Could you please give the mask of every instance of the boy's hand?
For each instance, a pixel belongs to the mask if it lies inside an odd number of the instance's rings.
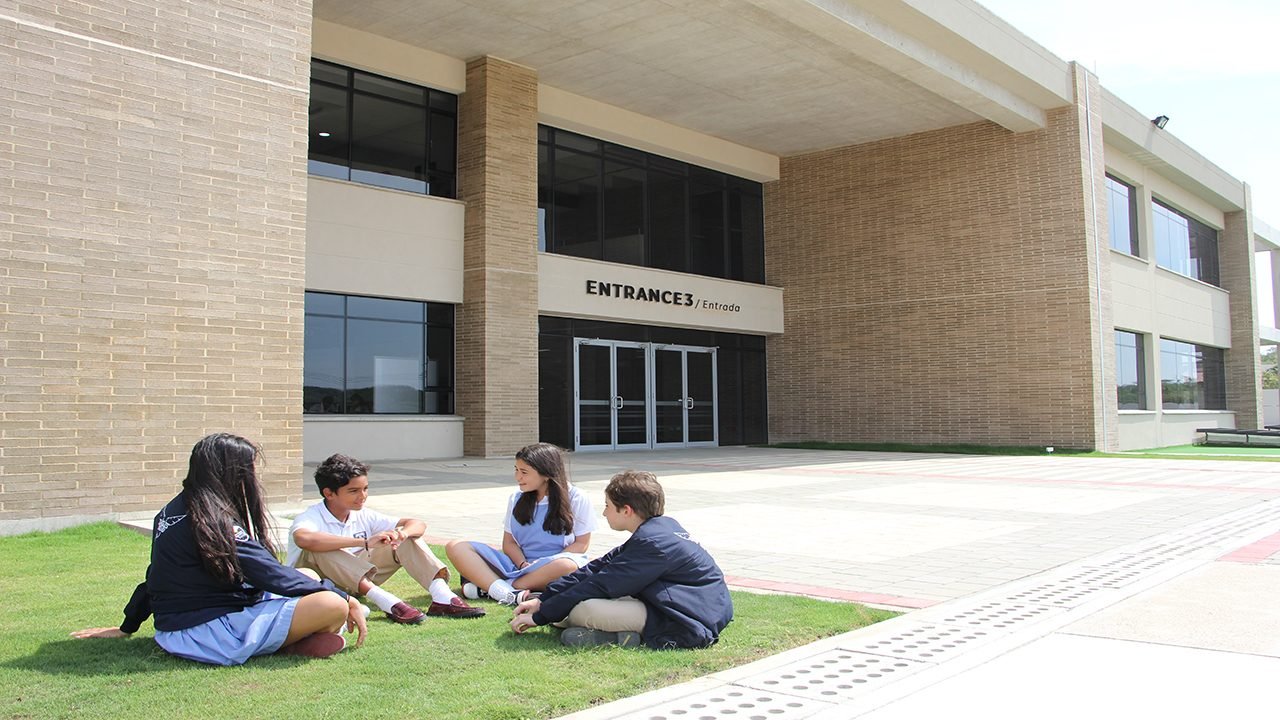
[[[528,614],[530,616],[538,611],[541,603],[540,598],[531,598],[517,605],[514,611],[514,615]]]
[[[537,626],[532,617],[532,612],[528,612],[518,614],[510,621],[510,626],[513,631],[518,634],[523,634],[528,629]]]

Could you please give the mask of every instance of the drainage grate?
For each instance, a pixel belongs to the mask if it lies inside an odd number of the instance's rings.
[[[795,664],[743,679],[740,684],[753,688],[828,702],[837,702],[868,691],[925,668],[927,664],[902,659],[882,657],[866,653],[843,650],[835,650],[822,653]]]
[[[1088,599],[1090,595],[1104,588],[1100,585],[1088,585],[1080,583],[1048,582],[1015,594],[1009,595],[1008,599],[1016,602],[1041,603],[1062,607],[1073,607],[1082,603]]]
[[[969,627],[981,627],[995,631],[1010,628],[1031,621],[1040,619],[1048,614],[1062,612],[1061,609],[1045,606],[998,602],[999,601],[979,605],[967,610],[955,612],[936,621],[941,624]]]
[[[1170,557],[1153,557],[1134,554],[1126,554],[1107,561],[1095,563],[1089,567],[1124,569],[1141,572],[1155,569],[1174,561]]]
[[[825,709],[829,709],[830,705],[803,698],[733,686],[729,686],[692,695],[622,716],[626,720],[723,720],[727,718],[738,718],[744,720],[789,720],[809,717]]]
[[[1065,583],[1078,583],[1087,587],[1095,586],[1109,588],[1122,586],[1136,581],[1144,577],[1144,573],[1136,570],[1126,570],[1118,568],[1108,568],[1086,567],[1081,570],[1061,579]]]
[[[849,648],[865,652],[897,658],[902,658],[930,662],[941,662],[952,656],[977,644],[990,640],[991,633],[981,630],[927,626],[921,626],[912,630],[901,631],[887,638],[856,645]]]

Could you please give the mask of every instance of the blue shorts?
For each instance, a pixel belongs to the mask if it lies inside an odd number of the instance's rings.
[[[199,662],[228,666],[244,664],[250,657],[274,653],[284,645],[299,598],[283,597],[265,591],[261,601],[242,610],[219,617],[197,626],[175,631],[156,631],[155,640],[167,653]]]

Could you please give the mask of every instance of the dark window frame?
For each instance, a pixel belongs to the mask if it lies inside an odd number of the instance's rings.
[[[1137,221],[1138,217],[1137,192],[1136,187],[1108,173],[1104,176],[1107,188],[1108,212],[1108,224],[1111,248],[1136,257],[1140,256],[1140,251]],[[1128,238],[1117,238],[1111,231],[1115,224],[1114,220],[1118,209],[1112,201],[1118,193],[1114,191],[1113,186],[1118,186],[1124,189],[1127,200],[1126,207],[1128,231]]]
[[[1219,235],[1217,230],[1166,203],[1153,197],[1152,206],[1152,230],[1153,252],[1158,266],[1179,274],[1220,287]],[[1183,237],[1179,236],[1178,257],[1170,257],[1169,253],[1173,248],[1166,249],[1160,239],[1161,211],[1182,222],[1186,229],[1185,246],[1181,243]]]
[[[1226,410],[1225,349],[1191,343],[1171,338],[1161,338],[1160,355],[1161,408],[1167,410]],[[1189,366],[1194,374],[1187,376],[1177,374],[1181,365]]]
[[[539,125],[539,251],[761,284],[765,283],[763,185],[753,181],[564,130]],[[638,169],[641,230],[643,237],[643,260],[638,264],[617,260],[617,246],[612,257],[606,234],[606,181],[610,176]],[[567,245],[557,215],[567,209],[560,200],[567,186],[593,183],[595,188],[593,237]],[[719,217],[707,218],[717,232],[702,248],[694,243],[696,188],[703,188],[705,197],[718,192]],[[662,217],[663,223],[656,224],[654,184],[658,179],[675,181],[682,198],[679,216]],[[568,153],[577,161],[590,157],[596,161],[595,177],[564,180],[556,176],[562,153]],[[656,238],[659,227],[665,233],[675,230],[679,239]],[[740,214],[735,219],[729,211],[736,207]],[[658,242],[668,242],[671,246],[657,247]],[[675,248],[675,255],[661,251]]]
[[[1145,349],[1145,336],[1141,333],[1116,328],[1116,374],[1117,408],[1121,410],[1149,410],[1147,387]],[[1121,385],[1122,357],[1125,349],[1132,349],[1135,355],[1136,379],[1132,391],[1126,392],[1129,385]],[[1128,339],[1125,335],[1133,339],[1133,345],[1126,345],[1124,341]],[[1132,400],[1125,399],[1127,394],[1133,396]]]
[[[305,382],[306,338],[304,334],[304,415],[324,415],[337,414],[351,416],[375,415],[387,416],[453,415],[456,398],[456,309],[452,304],[314,291],[306,291],[307,298],[338,298],[341,303],[341,312],[304,310],[305,318],[325,318],[341,320],[342,326],[342,346],[341,350],[342,374],[338,390],[340,401],[335,409],[312,409],[317,404],[324,408],[328,399],[322,394],[317,403],[307,403]],[[422,387],[418,394],[418,410],[414,412],[392,412],[378,413],[351,408],[350,365],[350,323],[366,321],[397,323],[422,327],[422,364],[420,371]],[[351,298],[374,300],[393,300],[399,303],[412,303],[421,307],[418,320],[353,313],[349,302]],[[428,362],[434,356],[432,341],[446,331],[449,338],[449,363],[446,383],[428,384]],[[428,409],[428,396],[434,394],[443,401],[435,412]]]
[[[309,163],[309,174],[340,179],[367,185],[454,199],[457,195],[457,156],[458,144],[457,121],[457,96],[440,90],[353,68],[328,61],[312,58],[312,68],[320,66],[327,70],[345,74],[345,83],[341,84],[312,76],[311,87],[318,86],[345,93],[346,101],[346,145],[345,164],[339,165],[345,172],[335,174],[319,172]],[[422,109],[424,117],[422,136],[421,179],[409,179],[424,184],[423,190],[409,189],[393,181],[378,182],[379,173],[372,173],[362,179],[353,179],[353,156],[355,120],[355,100],[357,96]],[[382,94],[358,88],[358,80],[362,77],[372,78],[378,81],[403,86],[421,94],[422,103],[411,102],[389,94]],[[452,145],[448,148],[436,148],[433,143],[432,128],[438,117],[452,126]],[[446,167],[441,167],[440,159],[452,155],[452,162]],[[312,132],[309,127],[309,162]]]

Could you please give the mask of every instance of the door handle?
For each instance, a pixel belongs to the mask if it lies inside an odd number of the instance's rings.
[[[617,411],[623,409],[624,403],[623,397],[619,395],[620,396],[615,396],[614,400],[615,404],[614,407]]]
[[[694,405],[694,397],[689,397],[685,399],[686,401],[686,405],[684,409],[689,410],[693,409]]]

